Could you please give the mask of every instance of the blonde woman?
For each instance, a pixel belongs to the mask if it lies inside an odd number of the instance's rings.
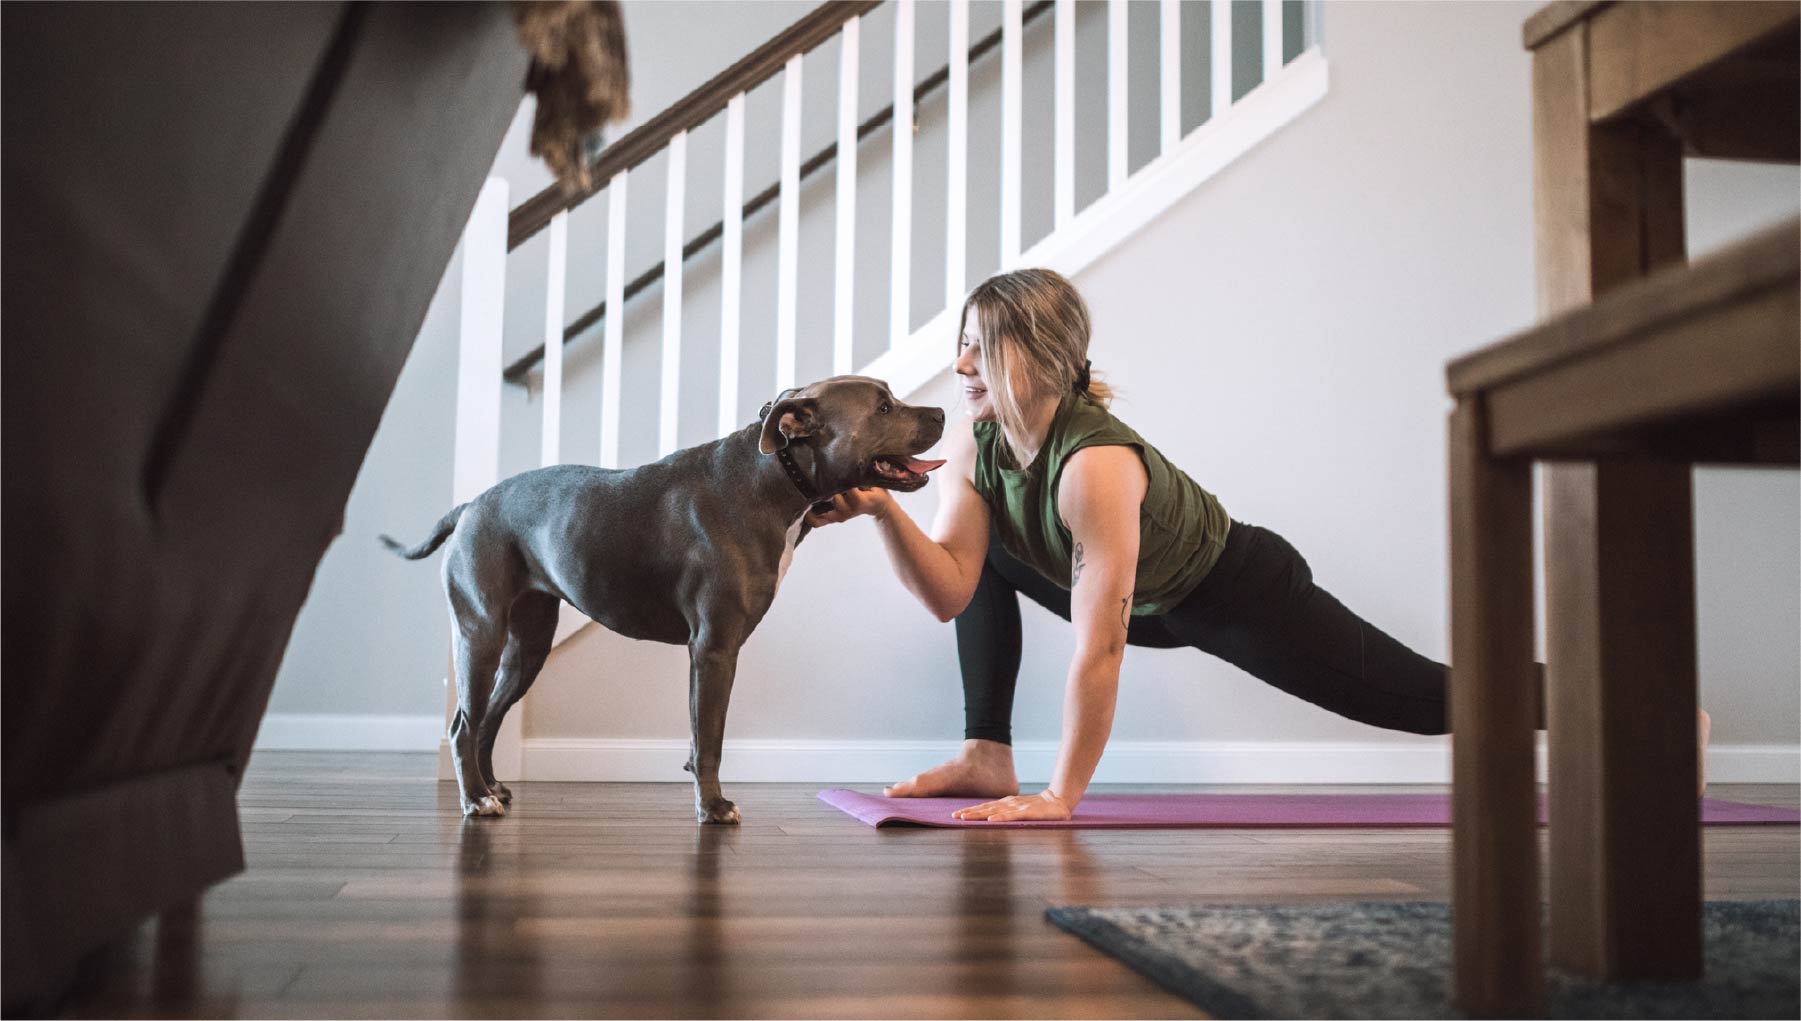
[[[955,364],[972,428],[947,427],[940,508],[929,536],[882,489],[852,490],[811,521],[818,526],[865,514],[874,518],[895,571],[909,590],[942,621],[954,620],[965,694],[966,740],[957,758],[886,789],[889,797],[959,795],[995,798],[957,813],[962,819],[1068,819],[1081,801],[1109,737],[1125,645],[1199,648],[1281,689],[1343,716],[1389,729],[1428,734],[1446,732],[1447,669],[1367,623],[1314,583],[1306,560],[1279,534],[1230,518],[1220,503],[1108,410],[1111,392],[1089,369],[1090,319],[1085,303],[1069,281],[1050,270],[1028,269],[993,277],[972,291],[963,309]],[[1011,752],[1010,715],[1022,641],[1017,597],[1022,593],[1074,624],[1078,638],[1066,685],[1062,737],[1053,776],[1046,790],[1021,797]]]

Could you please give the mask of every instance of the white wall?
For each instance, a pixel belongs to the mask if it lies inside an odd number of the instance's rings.
[[[1279,530],[1309,557],[1318,580],[1367,618],[1430,656],[1445,657],[1444,361],[1533,322],[1528,63],[1518,28],[1536,4],[1328,4],[1323,36],[1334,79],[1327,99],[1079,277],[1096,317],[1095,361],[1125,393],[1117,411],[1224,501],[1233,516]],[[818,779],[875,779],[922,766],[961,734],[961,703],[951,631],[916,607],[887,570],[871,526],[863,521],[818,532],[802,547],[771,614],[743,652],[730,721],[726,775],[779,760]],[[433,569],[382,559],[370,536],[385,528],[422,532],[448,493],[449,375],[425,385],[429,367],[453,358],[430,322],[368,462],[411,470],[408,487],[359,480],[342,538],[325,562],[276,691],[277,710],[437,713],[443,625]],[[1701,686],[1719,747],[1785,746],[1775,770],[1793,771],[1797,723],[1799,486],[1794,472],[1706,471],[1696,484]],[[1302,704],[1196,651],[1129,651],[1110,760],[1173,779],[1230,779],[1286,769],[1401,779],[1443,767],[1438,742],[1358,726]],[[547,771],[601,761],[655,762],[673,778],[687,739],[683,650],[625,641],[593,628],[559,651],[527,702],[528,761]],[[1797,209],[1793,168],[1690,166],[1690,249],[1698,253]],[[1014,729],[1030,765],[1048,761],[1071,643],[1067,628],[1031,605]],[[772,277],[756,285],[747,260],[745,408],[767,393],[754,345],[773,328]],[[592,458],[599,421],[590,401],[571,396],[563,448],[573,460]],[[509,470],[527,467],[537,448],[536,404],[509,404]],[[523,284],[509,314],[509,349],[534,343],[542,298]],[[633,229],[660,239],[660,169],[655,184],[633,188]],[[859,233],[885,259],[886,202],[864,207]],[[829,306],[803,296],[802,336],[829,334]],[[654,348],[638,345],[649,365],[635,414],[654,423]],[[886,100],[886,69],[865,66],[866,113]],[[803,226],[803,260],[830,256],[830,233]],[[653,333],[660,303],[653,289],[627,322]],[[879,306],[858,310],[860,355],[884,318]],[[915,177],[937,177],[943,151],[921,142]],[[993,265],[992,240],[971,239],[971,278]],[[702,370],[683,400],[710,410],[713,381]],[[716,330],[717,305],[699,298],[696,337]],[[807,61],[808,85],[835,80],[835,65]],[[931,487],[904,504],[927,519],[937,499]],[[655,425],[628,440],[628,459],[643,459]],[[682,425],[684,443],[711,436],[706,418]],[[582,265],[600,266],[571,252],[571,310]],[[916,399],[950,403],[943,377]],[[1769,767],[1768,757],[1739,756],[1744,775]],[[972,179],[972,219],[987,185]],[[573,387],[586,356],[570,348]],[[972,109],[972,140],[991,135]],[[1027,240],[1049,226],[1028,213]],[[823,375],[823,365],[802,359],[802,376]],[[932,28],[922,6],[920,52]],[[707,339],[689,347],[704,366]],[[353,700],[378,689],[392,701]]]

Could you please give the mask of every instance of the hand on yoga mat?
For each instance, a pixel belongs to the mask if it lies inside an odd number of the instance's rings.
[[[1005,821],[1038,820],[1066,820],[1071,818],[1072,810],[1049,789],[1036,795],[1013,796],[957,810],[952,813],[954,818],[966,820]]]

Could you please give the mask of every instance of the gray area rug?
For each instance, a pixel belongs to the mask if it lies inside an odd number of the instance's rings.
[[[1050,921],[1135,968],[1209,1013],[1222,1018],[1433,1018],[1458,1016],[1450,1001],[1450,919],[1446,903],[1186,906],[1135,908],[1056,907],[1046,912]],[[1706,978],[1697,982],[1600,984],[1549,971],[1546,988],[1548,1016],[1560,1018],[1796,1018],[1801,1015],[1801,902],[1793,901],[1710,902],[1705,907]]]

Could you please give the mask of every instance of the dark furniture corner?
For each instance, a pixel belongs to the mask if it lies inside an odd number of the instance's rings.
[[[153,913],[183,905],[243,866],[234,796],[285,645],[397,376],[522,92],[527,62],[506,9],[495,4],[7,4],[4,18],[4,468],[3,809],[4,1003],[9,1012],[51,1004],[83,955]]]

